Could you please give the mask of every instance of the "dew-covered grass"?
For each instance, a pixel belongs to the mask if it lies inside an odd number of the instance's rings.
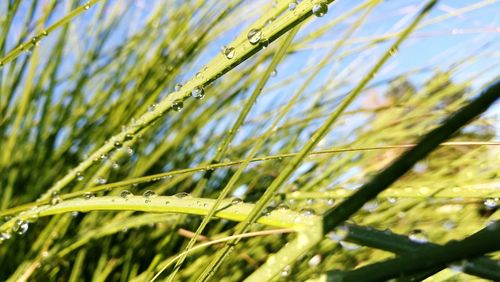
[[[500,280],[499,173],[498,100],[498,20],[492,14],[500,6],[494,1],[345,1],[341,0],[217,1],[28,1],[12,0],[0,5],[0,281],[384,281],[389,279],[443,281]]]

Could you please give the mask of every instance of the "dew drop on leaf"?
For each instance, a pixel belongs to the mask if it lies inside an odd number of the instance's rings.
[[[186,192],[180,192],[174,195],[174,196],[179,199],[185,198],[190,196],[190,194]]]
[[[129,156],[132,156],[134,153],[134,149],[130,147],[128,147],[127,146],[126,151]]]
[[[235,55],[235,51],[233,47],[223,47],[223,48],[222,52],[224,56],[228,59],[233,59]]]
[[[397,54],[396,53],[398,52],[398,49],[396,48],[391,48],[389,51],[389,55],[393,56]],[[417,168],[416,170],[417,172],[421,171],[421,170]]]
[[[180,91],[183,86],[182,84],[178,83],[174,86],[174,91]]]
[[[262,31],[259,29],[251,29],[247,34],[248,41],[253,45],[255,45],[259,43],[262,37]]]
[[[328,233],[328,236],[332,241],[339,242],[343,240],[347,237],[349,233],[349,229],[348,226],[344,225],[341,225],[337,227],[332,231]]]
[[[50,205],[56,205],[63,201],[62,200],[58,193],[57,192],[53,192],[51,196],[50,203]]]
[[[290,275],[291,271],[291,267],[288,265],[284,267],[280,273],[280,276],[283,277],[288,277]]]
[[[172,105],[172,108],[173,110],[178,112],[182,110],[183,108],[183,101],[181,100],[175,100]]]
[[[118,170],[120,167],[120,166],[117,162],[113,162],[111,166],[114,170]]]
[[[317,266],[321,263],[322,259],[322,256],[319,254],[314,255],[308,262],[308,265],[312,267],[316,267]]]
[[[21,235],[25,234],[27,231],[29,226],[28,222],[20,219],[17,219],[13,227],[12,228],[13,231],[18,234]]]
[[[143,194],[143,197],[146,198],[152,198],[156,196],[156,193],[154,191],[150,190],[146,190]]]
[[[292,11],[296,9],[297,3],[296,1],[293,1],[289,3],[288,8],[291,12]]]
[[[273,209],[272,207],[267,207],[263,209],[261,213],[264,216],[269,216],[271,213]]]
[[[300,213],[304,216],[311,216],[315,215],[315,211],[313,209],[309,208],[305,208],[301,210],[300,209]]]
[[[86,200],[88,200],[94,197],[94,194],[90,192],[87,192],[83,194],[83,198]]]
[[[375,212],[378,207],[378,202],[376,200],[372,200],[372,201],[367,202],[363,205],[362,209],[369,212]]]
[[[495,209],[497,207],[498,203],[498,198],[486,198],[483,203],[486,209]]]
[[[2,232],[0,235],[0,242],[3,241],[7,240],[11,238],[11,233],[6,232]]]
[[[269,40],[266,38],[261,38],[260,42],[260,46],[264,49],[268,47],[269,43]]]
[[[126,199],[127,199],[131,196],[133,195],[130,191],[126,190],[124,190],[120,192],[120,197]]]
[[[288,210],[290,209],[288,205],[284,204],[279,204],[281,205],[278,205],[277,209],[280,210]]]
[[[444,221],[442,225],[444,229],[449,231],[453,230],[456,226],[456,222],[452,220],[449,219],[449,220]]]
[[[148,111],[151,112],[152,112],[156,109],[157,105],[157,104],[154,103],[152,104],[148,107]]]
[[[410,240],[411,240],[418,243],[424,243],[428,242],[428,238],[426,234],[420,229],[415,229],[410,232],[409,235]]]
[[[196,99],[203,99],[205,96],[205,92],[203,88],[198,86],[199,87],[196,87],[192,90],[191,95],[193,97]]]
[[[243,200],[237,197],[235,197],[231,199],[231,203],[232,205],[236,205],[242,203],[243,201]]]
[[[454,272],[458,272],[459,273],[463,272],[465,267],[466,267],[467,263],[467,261],[466,260],[462,260],[458,262],[455,262],[449,265],[449,269]]]
[[[100,176],[96,178],[95,183],[99,185],[105,184],[107,181],[106,179]]]
[[[78,181],[82,181],[84,179],[84,175],[80,172],[79,171],[75,173],[76,177],[77,182]]]
[[[360,245],[355,244],[350,242],[342,241],[340,241],[339,244],[346,250],[347,250],[351,251],[356,250],[360,248]]]
[[[319,17],[323,17],[328,11],[328,5],[322,2],[315,4],[312,8],[312,12],[315,16]]]
[[[396,204],[397,203],[397,199],[393,197],[388,197],[390,198],[387,198],[388,203],[392,204]]]

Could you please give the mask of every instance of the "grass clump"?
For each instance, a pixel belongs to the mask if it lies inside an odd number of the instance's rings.
[[[3,218],[0,227],[1,281],[214,281],[277,281],[336,280],[347,281],[401,279],[468,280],[473,276],[498,281],[498,180],[497,104],[499,93],[495,65],[490,59],[498,42],[482,36],[488,31],[478,29],[468,38],[462,18],[490,13],[491,0],[455,8],[454,13],[443,13],[447,6],[436,1],[408,4],[368,0],[358,4],[324,1],[169,1],[117,3],[113,1],[23,2],[14,0],[0,6],[0,148],[0,214]],[[457,47],[435,43],[444,37],[462,35]],[[439,24],[452,25],[453,31],[440,31]]]

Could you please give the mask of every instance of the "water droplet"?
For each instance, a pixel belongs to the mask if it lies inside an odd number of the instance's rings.
[[[442,225],[444,229],[449,231],[454,229],[456,226],[456,222],[452,220],[445,220],[447,221],[443,222],[443,225]]]
[[[87,10],[90,8],[90,3],[86,3],[84,6],[84,9]]]
[[[133,139],[133,135],[129,133],[127,133],[124,138],[125,141],[128,141]]]
[[[280,276],[284,277],[288,277],[290,275],[291,271],[291,267],[288,265],[284,267],[280,273]]]
[[[285,204],[282,204],[278,205],[277,209],[280,210],[288,210],[291,208],[287,205]]]
[[[116,162],[113,162],[111,166],[114,170],[118,170],[120,167],[119,163],[115,161]]]
[[[191,95],[193,97],[196,99],[203,99],[205,96],[205,92],[203,88],[198,86],[199,87],[196,87],[192,90]]]
[[[223,47],[223,51],[222,52],[224,56],[228,59],[230,59],[234,58],[235,54],[235,51],[233,47]]]
[[[328,199],[326,202],[327,205],[329,206],[333,206],[335,202],[335,200],[333,199]]]
[[[342,241],[340,241],[339,244],[346,250],[347,250],[351,251],[356,250],[360,248],[360,245],[355,244],[350,242]]]
[[[57,192],[53,192],[51,196],[50,203],[50,205],[56,205],[63,201],[62,200],[58,193]]]
[[[183,101],[181,100],[175,100],[172,105],[172,108],[173,110],[178,112],[182,110],[183,108]]]
[[[267,207],[263,209],[261,214],[264,216],[269,216],[273,210],[273,208],[271,207]]]
[[[151,190],[147,190],[143,193],[143,197],[146,198],[152,198],[156,196],[157,196],[155,192]]]
[[[201,72],[197,72],[195,75],[196,78],[200,78],[201,76]]]
[[[186,192],[180,192],[174,195],[174,196],[179,199],[185,198],[190,196],[190,194]]]
[[[48,31],[47,30],[43,30],[41,34],[43,35],[41,36],[47,36],[48,35]]]
[[[392,197],[388,197],[390,198],[387,198],[387,200],[390,204],[394,204],[397,203],[397,198]]]
[[[127,199],[131,196],[133,195],[130,191],[126,190],[124,190],[120,192],[120,197],[126,199]]]
[[[151,112],[152,112],[156,109],[157,105],[157,104],[154,103],[152,104],[148,107],[148,111]]]
[[[486,198],[483,203],[486,209],[493,209],[497,208],[498,202],[498,198]]]
[[[71,214],[72,217],[74,218],[78,217],[79,213],[78,211],[72,211]]]
[[[122,147],[122,143],[118,141],[115,141],[114,143],[114,147],[117,148],[121,148]]]
[[[349,233],[349,229],[348,226],[344,225],[339,225],[341,226],[336,227],[333,231],[329,232],[327,236],[328,236],[330,240],[337,242],[339,242],[343,240],[347,237]]]
[[[0,235],[0,241],[4,241],[10,239],[11,237],[11,233],[6,232],[2,232]]]
[[[277,74],[277,70],[275,69],[271,72],[270,76],[273,77],[275,77]]]
[[[20,219],[18,219],[13,226],[12,229],[14,232],[20,235],[22,235],[26,233],[28,229],[29,225],[27,221],[24,221]]]
[[[174,86],[174,91],[180,91],[183,86],[182,84],[178,83]]]
[[[262,31],[259,29],[252,29],[248,32],[247,37],[249,42],[253,45],[255,45],[259,43],[262,37]]]
[[[101,185],[106,183],[107,181],[106,179],[100,176],[98,176],[95,181],[96,184]]]
[[[424,243],[428,242],[428,238],[426,234],[422,231],[424,230],[417,229],[410,231],[409,236],[410,240],[411,240],[418,243]]]
[[[83,195],[83,198],[86,200],[88,200],[94,197],[95,195],[93,193],[89,192],[85,192]]]
[[[487,230],[494,231],[498,229],[500,229],[500,221],[494,220],[491,220],[487,221],[485,225],[487,226],[485,227]]]
[[[32,38],[31,41],[32,44],[38,46],[39,45],[39,41],[38,36],[37,38],[36,36]]]
[[[105,154],[101,154],[100,157],[101,160],[104,161],[108,159],[108,156]]]
[[[389,51],[389,55],[393,56],[396,55],[396,54],[398,51],[397,47],[393,47],[395,48],[391,48]],[[418,173],[418,170],[417,171]]]
[[[269,40],[266,38],[261,38],[260,42],[260,46],[264,49],[268,47],[269,43]]]
[[[76,177],[77,182],[78,181],[82,181],[84,179],[84,175],[79,171],[75,173]]]
[[[378,202],[375,200],[371,200],[373,201],[366,202],[362,208],[364,210],[370,212],[374,212],[378,207]]]
[[[312,12],[315,16],[319,17],[323,17],[328,11],[328,5],[322,2],[315,4],[312,8]]]
[[[466,267],[467,263],[467,261],[466,260],[462,260],[459,262],[455,262],[449,265],[450,270],[452,270],[454,272],[463,272],[465,267]]]
[[[297,2],[295,1],[293,1],[289,3],[288,8],[290,11],[296,10],[295,9],[297,5]]]
[[[134,153],[134,149],[130,147],[128,147],[127,146],[126,151],[129,156],[132,156]]]
[[[303,216],[311,216],[315,215],[315,211],[313,209],[309,208],[303,208],[305,209],[301,209],[300,212]]]
[[[232,205],[236,205],[242,203],[243,201],[243,200],[237,197],[235,197],[231,199],[231,203]]]
[[[322,256],[319,254],[314,255],[308,262],[308,265],[312,267],[318,266],[321,262],[322,260]]]

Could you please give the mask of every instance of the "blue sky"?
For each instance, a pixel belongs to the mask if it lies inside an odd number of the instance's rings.
[[[465,66],[455,70],[454,80],[461,81],[474,77],[472,85],[476,90],[499,75],[500,71],[499,57],[500,43],[500,1],[491,0],[473,1],[459,0],[461,1],[441,0],[424,20],[422,24],[442,16],[453,15],[449,18],[416,30],[373,80],[372,84],[389,77],[415,69],[429,67],[434,70],[411,76],[411,80],[417,84],[430,78],[436,70],[448,70],[458,61],[467,60]],[[396,32],[404,28],[423,5],[423,1],[407,0],[393,0],[382,2],[373,12],[364,25],[351,39],[356,42],[362,42],[366,39]],[[291,56],[278,67],[278,77],[270,81],[269,86],[296,71],[298,65],[305,66],[317,63],[328,50],[359,15],[355,15],[339,25],[335,26],[324,35],[308,45],[302,50]],[[235,26],[227,32],[219,36],[198,56],[197,63],[185,70],[179,80],[188,79],[219,51],[221,46],[227,44],[265,11],[254,9],[255,13],[239,26]],[[354,77],[361,77],[387,49],[392,40],[360,53],[356,53],[328,67],[317,79],[328,79],[333,71],[341,71],[357,60],[361,60],[365,63],[356,69]],[[127,6],[132,5],[132,11],[139,11],[139,15],[133,17],[137,22],[124,21],[127,25],[120,26],[113,38],[115,43],[126,40],[127,33],[132,29],[139,29],[144,18],[153,12],[160,0],[137,1],[107,0],[110,4]],[[317,29],[338,17],[363,1],[338,0],[330,5],[328,13],[322,18],[314,18],[299,32],[297,39],[310,32]],[[97,7],[93,7],[75,19],[73,24],[84,28],[91,20]],[[14,29],[22,29],[22,15],[27,12],[30,4],[29,1],[22,3],[21,16],[15,23]],[[84,29],[74,30],[80,33],[80,48],[84,48],[86,43],[84,39],[87,33],[93,31]],[[77,61],[71,51],[65,61],[69,70]],[[8,49],[14,47],[17,41],[13,32],[7,43]],[[48,22],[50,24],[68,12],[62,9]],[[483,5],[483,7],[464,13],[457,14],[461,9]],[[344,46],[340,53],[356,47],[364,43],[355,43],[352,45]],[[499,108],[497,104],[488,114],[497,118]],[[254,7],[260,7],[266,0],[249,2]],[[0,13],[5,15],[5,2],[1,1],[0,6]],[[49,36],[44,44],[51,44]],[[289,87],[293,89],[299,81]],[[344,90],[348,91],[350,86],[346,85]],[[122,16],[130,17],[130,12]],[[37,9],[38,15],[42,9]],[[357,81],[351,81],[353,86]]]

